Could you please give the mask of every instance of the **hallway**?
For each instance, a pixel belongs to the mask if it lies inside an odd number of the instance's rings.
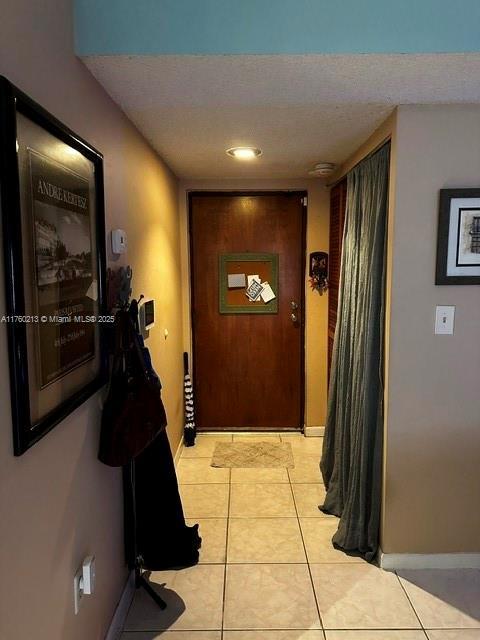
[[[321,513],[316,506],[323,501],[324,490],[318,468],[322,438],[306,438],[297,434],[200,435],[194,448],[184,448],[177,469],[185,512],[190,524],[198,522],[203,540],[200,565],[185,570],[153,572],[149,579],[155,584],[167,586],[159,591],[168,603],[166,612],[158,611],[143,590],[137,592],[126,622],[123,640],[154,640],[160,637],[173,640],[445,640],[480,640],[480,570],[424,571],[406,571],[399,577],[334,549],[330,543],[338,519]],[[215,443],[220,440],[272,439],[291,443],[295,462],[295,469],[217,469],[210,466]]]
[[[419,0],[392,1],[234,0],[18,0],[2,4],[0,27],[0,409],[0,640],[407,640],[480,640],[480,261],[476,239],[480,202],[480,0]],[[296,468],[252,469],[211,468],[215,441],[257,437],[292,444]],[[152,385],[122,372],[127,394],[110,395],[117,309],[129,310],[136,326],[135,303],[141,300],[135,339],[127,341]],[[141,562],[169,607],[159,612],[143,590],[135,591],[133,565]],[[317,509],[327,498],[319,469],[322,443],[328,441],[322,461],[330,507],[341,496],[342,525]],[[189,526],[198,523],[203,541],[198,565],[174,571],[177,563],[193,564],[199,551],[197,532],[185,526],[172,457]],[[333,535],[341,548],[366,550],[384,569],[332,547]],[[121,467],[134,461],[137,484],[133,493]],[[107,461],[103,445],[109,432],[120,434]],[[194,447],[182,448],[195,427],[201,432]],[[185,392],[186,360],[195,401]],[[149,455],[163,445],[163,465]],[[165,421],[168,426],[156,442],[150,438]],[[356,546],[346,537],[365,536]]]

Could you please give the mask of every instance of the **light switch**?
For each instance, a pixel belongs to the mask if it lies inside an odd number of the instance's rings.
[[[454,326],[455,306],[436,306],[435,327],[435,334],[444,335],[452,335],[454,332]]]

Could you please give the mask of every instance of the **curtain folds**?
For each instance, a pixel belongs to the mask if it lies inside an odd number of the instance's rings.
[[[326,498],[321,510],[340,517],[339,526],[333,538],[334,545],[348,552],[357,553],[371,561],[377,553],[380,521],[383,431],[383,354],[387,203],[390,148],[389,143],[361,162],[347,175],[347,202],[343,242],[338,312],[331,372],[326,427],[320,467],[326,488]]]

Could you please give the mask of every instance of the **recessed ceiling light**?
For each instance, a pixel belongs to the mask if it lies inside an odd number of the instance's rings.
[[[234,148],[227,149],[226,152],[229,155],[237,159],[246,160],[250,160],[255,158],[261,155],[262,151],[258,148],[252,147],[232,147]]]

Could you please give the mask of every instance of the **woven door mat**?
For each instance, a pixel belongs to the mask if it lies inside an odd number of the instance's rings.
[[[290,443],[275,443],[260,441],[250,443],[246,442],[217,442],[213,454],[211,464],[212,467],[246,468],[275,468],[280,467],[295,468],[292,450]]]

